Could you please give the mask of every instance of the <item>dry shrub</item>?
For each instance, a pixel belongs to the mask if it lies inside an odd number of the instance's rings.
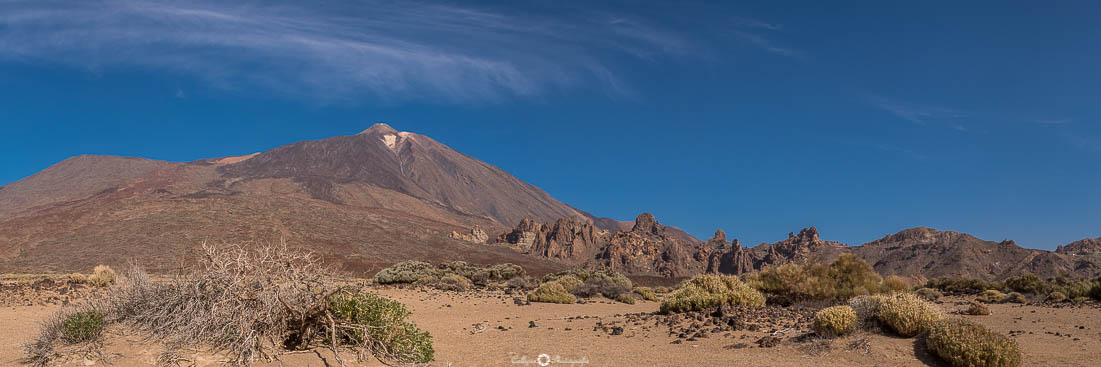
[[[566,275],[558,278],[553,281],[562,285],[564,289],[572,294],[574,290],[581,286],[584,282],[580,279],[573,275]]]
[[[727,304],[761,307],[765,306],[765,298],[760,292],[746,284],[736,277],[732,276],[699,275],[686,282],[683,286],[667,296],[660,306],[660,313],[697,311]]]
[[[434,285],[436,288],[444,290],[464,291],[473,287],[475,285],[468,278],[455,274],[448,274],[441,277]]]
[[[556,281],[550,281],[542,284],[531,293],[527,295],[530,302],[536,302],[568,304],[576,303],[577,300],[575,296],[567,291],[562,284]]]
[[[990,311],[988,307],[982,304],[977,302],[972,302],[969,306],[965,313],[969,315],[991,315]]]
[[[654,292],[658,294],[666,294],[671,292],[675,289],[669,287],[663,286],[659,286],[654,288],[653,287]]]
[[[99,287],[106,287],[114,283],[116,276],[115,271],[108,266],[104,265],[99,265],[94,268],[93,273],[87,280],[91,285]]]
[[[981,302],[988,303],[998,303],[1003,301],[1006,297],[1006,295],[998,290],[991,289],[983,292],[976,299]]]
[[[877,319],[900,335],[906,337],[911,337],[927,330],[932,323],[943,318],[943,313],[934,305],[919,298],[915,295],[910,293],[898,293],[882,298],[877,311]]]
[[[360,324],[361,320],[342,318],[331,301],[338,296],[367,297],[361,293],[337,288],[329,274],[311,253],[290,251],[286,246],[269,246],[250,251],[235,246],[224,251],[206,245],[197,269],[177,276],[169,282],[154,282],[139,268],[133,267],[99,298],[89,300],[86,307],[103,312],[107,322],[127,325],[143,333],[146,338],[172,346],[194,346],[225,354],[230,365],[243,366],[258,361],[271,361],[287,350],[300,350],[323,346],[336,350],[341,347],[350,349],[361,357],[370,354],[382,361],[410,363],[423,361],[403,353],[402,345],[392,343],[402,338],[380,339],[373,332],[401,335],[419,332],[409,323],[392,318],[370,325]],[[32,358],[49,355],[50,349],[28,348]],[[34,344],[53,342],[57,335],[49,335],[48,327],[44,327],[44,336]],[[340,338],[345,335],[371,330],[363,339]]]
[[[570,293],[577,297],[592,297],[600,295],[609,299],[614,299],[624,293],[632,293],[633,283],[629,278],[622,274],[609,270],[596,270],[578,269],[549,275],[543,278],[544,282],[558,282]]]
[[[888,292],[901,292],[910,289],[906,282],[901,278],[895,275],[891,275],[883,279],[882,284],[883,289]]]
[[[813,328],[817,334],[829,337],[843,335],[852,331],[858,324],[857,315],[853,308],[849,306],[841,305],[843,306],[835,306],[823,309],[817,312],[814,319]]]
[[[1018,292],[1011,292],[1005,296],[1001,301],[1003,303],[1018,303],[1020,304],[1027,303],[1027,300],[1024,295]]]
[[[984,280],[975,278],[949,277],[936,278],[931,279],[926,283],[926,287],[937,289],[943,292],[954,294],[962,293],[971,294],[977,294],[993,287],[992,285]]]
[[[61,355],[55,349],[60,344],[69,344],[73,341],[94,341],[100,332],[92,333],[90,338],[70,338],[78,335],[71,331],[69,336],[65,335],[66,324],[74,315],[96,313],[103,314],[93,308],[88,302],[75,305],[68,306],[52,314],[40,323],[37,337],[22,346],[26,357],[25,362],[33,366],[40,367],[48,366]]]
[[[938,300],[942,297],[942,293],[936,289],[932,288],[929,288],[921,288],[916,291],[915,290],[915,294],[927,301],[934,302]]]
[[[632,305],[636,303],[636,299],[629,293],[622,293],[617,296],[616,296],[615,300],[618,302],[629,304],[633,304]]]
[[[859,323],[863,324],[876,318],[877,316],[880,305],[887,296],[879,295],[864,295],[854,297],[849,301],[849,305],[854,311]]]
[[[72,273],[65,276],[71,283],[76,284],[82,284],[88,282],[88,276],[84,274],[80,273]]]
[[[643,299],[649,301],[657,301],[658,299],[657,295],[651,288],[647,287],[643,287],[635,287],[633,290],[634,293],[639,295]]]
[[[980,325],[966,320],[956,319],[945,319],[932,324],[926,342],[928,349],[954,366],[961,367],[1016,367],[1021,365],[1021,353],[1016,341],[999,334],[995,333]]]
[[[1066,301],[1069,298],[1065,294],[1059,291],[1054,291],[1049,295],[1047,300],[1051,302],[1057,303]]]

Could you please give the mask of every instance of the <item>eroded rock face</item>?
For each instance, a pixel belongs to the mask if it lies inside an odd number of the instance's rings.
[[[801,230],[798,234],[790,233],[786,240],[770,244],[763,244],[753,249],[756,258],[754,268],[761,269],[777,265],[790,263],[803,264],[811,262],[829,262],[847,250],[847,246],[838,242],[824,241],[819,238],[819,234],[816,228],[812,226]]]
[[[730,244],[725,241],[725,232],[719,229],[710,241],[709,239],[707,248],[714,247],[716,250],[710,253],[707,259],[707,272],[710,273],[738,275],[754,271],[753,262],[749,252],[740,245],[738,239],[734,239]]]
[[[483,230],[479,226],[475,225],[471,230],[471,232],[466,234],[455,231],[452,231],[449,235],[450,238],[475,243],[484,244],[489,239],[489,235]]]
[[[1073,242],[1064,245],[1058,246],[1055,252],[1060,254],[1069,255],[1101,255],[1101,237],[1096,238],[1088,238]]]

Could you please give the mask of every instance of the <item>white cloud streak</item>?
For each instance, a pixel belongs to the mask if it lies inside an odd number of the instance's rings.
[[[298,6],[305,3],[196,2],[112,0],[96,1],[0,0],[0,59],[63,64],[95,70],[134,67],[149,68],[198,77],[214,85],[233,89],[259,86],[297,95],[339,99],[371,96],[386,101],[423,100],[455,102],[496,101],[596,85],[611,94],[630,94],[630,90],[611,63],[622,58],[649,60],[699,55],[701,47],[674,31],[634,16],[591,13],[563,19],[437,4],[372,0],[339,6]]]
[[[888,112],[893,115],[901,119],[920,125],[927,125],[931,123],[944,123],[949,127],[955,130],[963,132],[968,130],[965,126],[957,121],[967,118],[967,113],[959,110],[949,108],[930,106],[922,106],[898,101],[879,96],[870,96],[866,98],[868,103],[873,106]]]

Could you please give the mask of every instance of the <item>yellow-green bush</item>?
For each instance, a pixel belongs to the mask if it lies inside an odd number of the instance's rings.
[[[1027,300],[1024,295],[1018,292],[1011,292],[1005,296],[1001,301],[1003,303],[1027,303]]]
[[[807,264],[803,265],[787,264],[773,267],[751,274],[746,277],[748,283],[755,288],[769,295],[770,299],[782,303],[789,303],[802,300],[842,300],[857,295],[880,293],[890,290],[883,282],[883,278],[879,276],[867,262],[851,254],[843,254],[831,264]],[[906,288],[900,279],[896,279],[890,287]]]
[[[410,283],[414,283],[436,275],[436,270],[430,263],[419,261],[405,261],[384,269],[375,274],[374,279],[376,283],[381,284]]]
[[[110,285],[115,282],[116,275],[115,271],[108,266],[104,265],[99,265],[94,268],[92,276],[88,277],[88,282],[93,285],[99,287],[105,287]]]
[[[1006,295],[998,290],[991,289],[983,292],[977,298],[978,301],[986,303],[997,303],[1001,302],[1005,299]]]
[[[921,288],[914,292],[920,297],[928,301],[932,302],[936,301],[942,297],[942,293],[936,289],[930,288]]]
[[[719,306],[725,304],[741,305],[755,307],[763,307],[765,303],[765,298],[760,292],[744,283],[736,277],[732,276],[699,275],[686,282],[683,286],[667,296],[660,306],[660,313],[695,311]]]
[[[1021,365],[1021,353],[1016,341],[999,334],[995,333],[980,325],[966,320],[956,319],[945,319],[932,324],[930,328],[926,343],[929,350],[947,361],[953,366],[960,367],[1016,367]]]
[[[534,302],[569,304],[576,303],[577,300],[575,296],[567,291],[562,284],[556,281],[550,281],[542,284],[531,293],[528,294],[529,301]]]
[[[965,313],[969,315],[990,315],[990,311],[988,307],[980,303],[975,302],[971,303]]]
[[[857,315],[853,308],[849,306],[842,305],[825,308],[817,312],[814,319],[813,328],[817,334],[824,336],[836,336],[843,335],[852,331],[858,324]]]
[[[895,275],[891,275],[883,279],[882,284],[883,290],[889,292],[900,292],[905,291],[910,288],[903,279]]]
[[[635,304],[636,300],[631,294],[627,293],[622,293],[617,296],[616,296],[615,300],[618,302],[629,304]]]
[[[982,279],[957,277],[942,277],[928,280],[925,287],[937,289],[943,292],[952,293],[961,293],[974,294],[982,292],[994,286]]]
[[[654,292],[658,294],[666,294],[671,292],[675,289],[668,287],[663,286],[659,286],[654,288]]]
[[[553,281],[561,284],[566,291],[571,293],[579,287],[585,283],[580,279],[573,275],[565,275],[560,277]]]
[[[910,293],[898,293],[882,298],[877,311],[877,319],[900,335],[906,337],[915,336],[928,329],[932,323],[943,318],[943,313],[934,305]]]
[[[639,295],[643,299],[649,301],[657,301],[658,299],[656,293],[651,288],[647,287],[634,287],[633,292]]]
[[[456,274],[446,274],[439,278],[433,285],[437,288],[445,290],[462,291],[472,288],[474,285],[471,280],[463,276]]]
[[[62,321],[61,329],[61,334],[64,339],[70,343],[77,343],[93,339],[100,334],[105,324],[104,315],[97,311],[85,311],[71,314]]]
[[[1059,291],[1053,291],[1048,297],[1048,301],[1057,303],[1066,301],[1068,298],[1065,294]]]

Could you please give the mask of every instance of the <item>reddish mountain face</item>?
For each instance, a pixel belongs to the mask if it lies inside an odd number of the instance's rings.
[[[533,272],[559,270],[563,265],[518,255],[515,251],[473,243],[468,239],[449,238],[452,231],[469,233],[475,226],[495,234],[526,217],[545,221],[575,216],[587,224],[615,222],[590,216],[552,198],[543,191],[485,163],[455,151],[426,136],[398,131],[379,123],[357,135],[294,143],[249,156],[206,159],[193,162],[166,162],[134,158],[83,155],[63,161],[35,175],[0,188],[0,272],[25,271],[85,271],[97,264],[121,265],[132,259],[157,269],[175,268],[203,242],[249,243],[281,241],[310,248],[354,271],[369,271],[389,263],[409,259],[440,261],[461,259],[484,263],[512,262],[531,267]]]

